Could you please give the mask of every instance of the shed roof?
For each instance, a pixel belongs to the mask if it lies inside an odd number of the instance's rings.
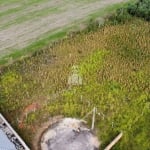
[[[16,150],[16,149],[13,143],[11,142],[10,141],[5,133],[0,129],[0,150]]]

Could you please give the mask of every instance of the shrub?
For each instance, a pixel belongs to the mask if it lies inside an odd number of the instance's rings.
[[[138,0],[138,1],[134,3],[130,3],[127,8],[128,13],[134,16],[140,17],[146,19],[144,20],[150,21],[150,0]]]
[[[119,9],[113,14],[108,17],[108,20],[109,24],[114,25],[122,23],[124,24],[127,20],[128,21],[132,19],[131,15],[129,14],[125,8],[121,8]]]

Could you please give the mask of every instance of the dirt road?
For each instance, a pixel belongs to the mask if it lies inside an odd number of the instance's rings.
[[[16,11],[12,11],[12,13],[9,13],[10,9],[12,9],[15,7],[10,7],[10,5],[6,6],[0,6],[0,10],[5,10],[4,15],[0,15],[0,58],[10,53],[15,49],[21,49],[27,46],[41,38],[44,35],[50,31],[53,31],[62,28],[62,29],[67,26],[71,24],[75,21],[82,20],[80,19],[84,18],[98,10],[117,3],[128,1],[126,0],[99,0],[91,2],[76,1],[60,0],[53,0],[49,1],[45,1],[41,3],[37,4],[31,4],[30,6],[26,6],[26,7],[20,4],[13,4],[13,6],[17,7]],[[52,10],[47,10],[50,9]]]

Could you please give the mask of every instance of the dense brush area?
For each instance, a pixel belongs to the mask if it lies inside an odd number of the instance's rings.
[[[139,0],[134,3],[129,5],[128,5],[127,9],[130,14],[134,16],[141,17],[148,21],[150,21],[150,0]]]
[[[35,53],[33,57],[24,59],[9,66],[1,69],[0,84],[0,110],[17,130],[21,133],[26,142],[32,145],[32,139],[39,126],[51,116],[62,115],[72,117],[83,118],[93,107],[97,107],[98,114],[96,118],[96,132],[102,143],[102,149],[120,132],[122,131],[124,135],[121,141],[113,148],[116,150],[148,150],[150,146],[150,133],[149,135],[150,127],[150,68],[150,37],[149,22],[137,18],[133,18],[126,21],[123,24],[111,25],[109,23],[93,32],[79,34],[74,37],[58,41],[57,43],[50,44],[47,48]],[[83,86],[68,87],[67,81],[73,65],[79,65],[79,72],[83,80]],[[24,108],[34,102],[40,103],[40,108],[35,112],[30,113],[24,121],[25,125],[24,129],[19,129],[17,120],[23,112]],[[91,119],[91,115],[87,119],[90,125]],[[31,130],[33,126],[35,130]]]

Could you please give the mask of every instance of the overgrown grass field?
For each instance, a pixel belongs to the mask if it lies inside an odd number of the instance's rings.
[[[129,21],[127,21],[123,24],[112,25],[108,24],[92,32],[85,33],[81,33],[72,37],[47,46],[48,47],[36,53],[33,57],[24,59],[9,66],[2,69],[0,79],[0,111],[3,113],[13,126],[22,136],[27,143],[32,147],[32,140],[39,126],[51,116],[62,115],[66,117],[74,117],[81,118],[85,116],[93,107],[97,107],[99,114],[96,118],[96,128],[95,130],[99,138],[102,142],[102,150],[119,132],[123,131],[123,139],[113,148],[116,150],[125,150],[129,149],[136,150],[148,150],[150,146],[149,142],[150,138],[149,132],[150,130],[150,120],[149,116],[150,112],[150,68],[150,53],[149,49],[150,45],[149,28],[149,22],[137,18],[133,18]],[[78,65],[80,74],[83,79],[83,85],[81,86],[69,88],[67,81],[73,65]],[[25,107],[33,102],[37,102],[41,105],[40,109],[35,112],[28,114],[28,117],[24,120],[25,128],[19,129],[17,120],[23,112]],[[87,120],[90,125],[91,119],[91,115]],[[31,125],[36,129],[32,130]]]

